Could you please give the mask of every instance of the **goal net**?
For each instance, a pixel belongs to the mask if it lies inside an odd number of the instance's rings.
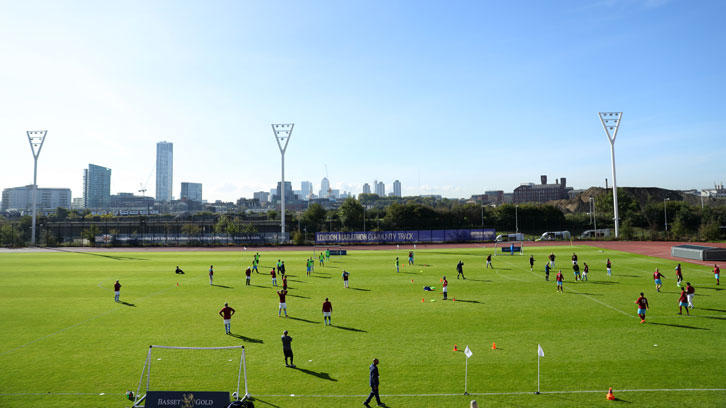
[[[141,407],[148,391],[216,391],[229,392],[236,399],[248,396],[246,361],[244,346],[215,347],[183,347],[150,345],[135,397],[134,407]],[[240,384],[243,380],[244,394],[240,394]]]
[[[494,242],[494,255],[524,255],[524,241],[509,241],[505,242]],[[513,254],[511,251],[513,248]]]
[[[313,248],[313,259],[317,261],[319,259],[321,252],[324,256],[329,251],[331,257],[336,256],[347,254],[347,250],[346,247],[339,245],[315,245]]]

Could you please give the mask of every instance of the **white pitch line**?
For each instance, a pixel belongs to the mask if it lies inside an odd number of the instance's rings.
[[[630,314],[612,306],[598,300],[590,296],[570,288],[571,291],[579,295],[586,297],[591,300],[609,308],[627,316],[631,318],[635,318],[634,314]]]
[[[613,393],[634,392],[684,392],[688,391],[695,392],[725,392],[726,388],[686,388],[684,389],[613,389]],[[331,395],[312,394],[308,395],[294,394],[294,396],[290,394],[253,394],[252,397],[269,397],[278,398],[282,397],[295,398],[356,398],[365,397],[369,394]],[[464,396],[464,393],[423,393],[419,394],[380,394],[381,397],[437,397]],[[567,394],[590,393],[608,393],[604,388],[599,390],[574,390],[552,391],[541,391],[540,394]],[[479,393],[468,393],[471,396],[533,395],[535,391],[520,391],[518,392],[501,392]]]

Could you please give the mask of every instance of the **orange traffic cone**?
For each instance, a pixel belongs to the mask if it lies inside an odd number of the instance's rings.
[[[411,283],[414,283],[414,280],[412,278]]]
[[[425,299],[423,297],[421,301],[425,303]]]
[[[496,344],[494,341],[492,345],[492,350],[496,350]]]
[[[457,345],[455,343],[453,350],[454,351],[458,351]]]
[[[456,301],[455,297],[451,300]]]
[[[443,282],[443,278],[440,278],[440,282]]]
[[[179,286],[179,285],[178,281],[176,285]]]
[[[613,394],[612,389],[612,387],[610,387],[608,392],[606,396],[606,399],[609,400],[616,400],[616,399]]]

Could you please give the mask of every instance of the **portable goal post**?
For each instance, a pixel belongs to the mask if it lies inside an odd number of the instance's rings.
[[[233,399],[244,399],[249,397],[247,377],[245,346],[211,347],[186,347],[150,345],[140,379],[134,401],[134,407],[142,407],[148,391],[215,391],[228,392],[233,395]],[[240,382],[244,380],[244,394],[240,396]]]

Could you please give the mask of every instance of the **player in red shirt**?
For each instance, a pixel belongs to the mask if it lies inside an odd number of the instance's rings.
[[[252,268],[248,267],[245,272],[246,278],[246,285],[250,285],[251,281],[251,269]]]
[[[448,288],[448,282],[445,276],[444,275],[442,279],[443,285],[443,300],[447,300]]]
[[[561,292],[562,293],[564,292],[563,287],[564,277],[560,269],[556,275],[557,292]]]
[[[285,317],[287,317],[286,299],[287,291],[287,290],[283,289],[284,290],[279,290],[277,293],[279,297],[279,302],[278,315],[279,317],[284,309]]]
[[[717,285],[720,285],[720,270],[717,264],[714,264],[714,268],[713,271],[715,276],[716,282],[717,280]]]
[[[679,299],[679,315],[682,314],[682,309],[685,307],[688,316],[689,315],[690,315],[688,308],[687,295],[685,288],[681,288],[681,291]]]
[[[272,268],[270,273],[272,280],[272,286],[278,286],[277,284],[275,268]]]
[[[686,292],[688,304],[689,309],[694,307],[693,302],[693,298],[695,294],[695,288],[689,283],[691,282],[686,282]]]
[[[283,290],[287,290],[288,286],[287,285],[287,276],[283,275],[282,280],[283,286]]]
[[[656,289],[659,293],[662,286],[662,282],[661,278],[665,278],[665,276],[660,273],[658,268],[657,267],[654,273],[653,272],[653,277],[656,288]]]
[[[118,280],[117,280],[114,285],[114,287],[115,297],[114,295],[115,302],[120,302],[120,291],[121,285]]]
[[[675,269],[675,273],[677,280],[677,286],[680,287],[683,280],[682,270],[681,268],[681,264],[679,263]]]
[[[649,309],[648,299],[644,297],[644,293],[642,291],[639,298],[634,303],[638,305],[638,314],[641,319],[641,323],[645,323],[645,318],[646,310]]]
[[[331,317],[332,309],[333,311],[332,305],[328,298],[326,298],[322,306],[322,310],[324,318],[324,324],[327,325],[331,325],[332,327]]]
[[[236,311],[232,308],[228,306],[228,303],[225,303],[223,308],[218,313],[223,319],[225,327],[225,334],[230,334],[231,332],[231,319],[232,315],[234,315]]]
[[[609,258],[608,258],[606,263],[607,275],[610,276],[611,276],[611,262]]]

